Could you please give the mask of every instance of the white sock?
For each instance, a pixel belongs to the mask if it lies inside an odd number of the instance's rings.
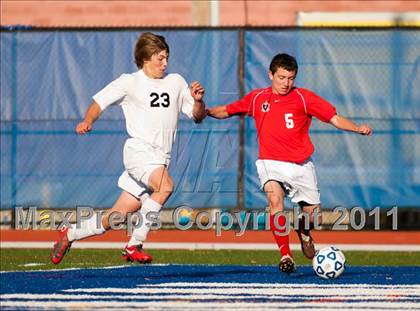
[[[102,219],[99,219],[99,224],[97,224],[97,218],[99,214],[94,214],[91,218],[83,220],[81,223],[80,229],[79,227],[78,229],[76,225],[72,225],[71,229],[70,227],[67,234],[68,236],[69,241],[79,240],[90,236],[103,234],[106,230],[104,228],[102,224]]]
[[[135,245],[141,245],[145,241],[150,230],[150,226],[153,222],[147,219],[146,216],[149,212],[154,212],[158,213],[162,207],[162,205],[158,203],[149,197],[143,202],[143,205],[140,210],[141,215],[143,220],[142,224],[139,228],[135,228],[132,233],[131,239],[129,241],[127,245],[129,247]]]

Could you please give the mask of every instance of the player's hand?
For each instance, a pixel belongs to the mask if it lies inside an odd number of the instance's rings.
[[[357,132],[362,135],[365,135],[370,136],[372,133],[372,129],[367,125],[363,124],[359,126]]]
[[[195,81],[191,83],[190,88],[192,97],[197,101],[202,101],[205,92],[204,87],[197,81]]]
[[[76,128],[76,132],[81,135],[86,134],[86,133],[91,131],[92,129],[92,124],[88,122],[84,121],[83,121],[78,124],[77,124]]]

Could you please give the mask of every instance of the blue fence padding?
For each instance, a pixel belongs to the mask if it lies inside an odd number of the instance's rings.
[[[137,71],[134,61],[134,47],[139,31],[48,31],[32,32],[1,32],[1,39],[1,207],[36,205],[46,207],[69,207],[82,206],[111,207],[120,191],[117,187],[117,180],[123,169],[122,160],[122,146],[127,136],[120,107],[110,107],[94,126],[94,131],[85,137],[78,137],[74,131],[77,122],[81,120],[94,94],[124,72]],[[180,123],[178,137],[170,170],[178,189],[168,202],[168,206],[188,205],[194,207],[214,206],[233,207],[237,205],[237,140],[231,136],[237,136],[238,122],[232,119],[225,123],[207,122],[197,125],[183,117]],[[170,46],[170,61],[168,71],[181,73],[188,82],[199,80],[206,88],[206,102],[229,102],[238,98],[239,88],[237,77],[238,59],[238,35],[236,31],[186,31],[153,31],[165,36]],[[12,110],[13,102],[17,102],[16,109]]]
[[[311,89],[335,105],[339,113],[352,119],[359,123],[367,123],[373,127],[375,135],[369,138],[341,132],[330,126],[317,121],[313,122],[311,134],[316,150],[313,158],[316,166],[322,204],[331,208],[339,205],[349,207],[357,205],[368,208],[379,206],[419,206],[420,195],[420,93],[418,85],[420,85],[420,32],[408,30],[378,31],[291,30],[289,31],[246,31],[245,92],[270,85],[267,72],[271,60],[274,55],[281,52],[289,53],[296,56],[299,64],[299,70],[296,85]],[[265,195],[257,189],[259,183],[254,162],[259,154],[254,122],[251,118],[246,120],[245,176],[245,202],[248,207],[257,207],[266,205]]]
[[[229,208],[236,207],[237,201],[238,177],[238,160],[239,142],[238,121],[233,119],[223,122],[208,119],[201,125],[196,125],[192,130],[189,121],[181,122],[176,142],[173,149],[170,167],[170,173],[174,180],[176,188],[176,196],[172,196],[168,202],[167,206],[175,206],[186,205],[192,207],[200,206],[205,207],[218,207]]]
[[[12,118],[12,92],[13,88],[12,86],[14,82],[12,78],[13,74],[13,62],[12,58],[13,50],[13,33],[0,33],[1,38],[0,51],[1,58],[0,59],[1,64],[0,75],[1,80],[0,87],[0,91],[1,101],[0,110],[1,122],[6,121],[10,121]]]

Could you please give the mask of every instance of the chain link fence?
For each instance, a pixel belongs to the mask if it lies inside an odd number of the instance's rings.
[[[300,66],[296,85],[313,90],[336,106],[339,113],[359,123],[368,123],[374,130],[374,136],[369,138],[341,132],[314,119],[311,132],[316,151],[313,157],[317,170],[322,202],[325,207],[332,208],[339,205],[349,207],[358,205],[364,208],[400,206],[418,207],[420,200],[420,45],[420,31],[416,29],[390,29],[375,30],[359,29],[348,30],[326,29],[241,29],[191,30],[185,29],[151,30],[166,37],[171,49],[169,72],[179,72],[189,82],[199,80],[206,87],[206,103],[210,106],[229,103],[241,97],[240,91],[269,86],[267,72],[271,58],[280,51],[296,55]],[[147,29],[133,30],[49,30],[1,31],[1,209],[17,206],[35,206],[51,208],[70,208],[78,206],[110,207],[119,194],[117,180],[122,171],[122,146],[127,137],[121,109],[111,106],[94,126],[94,131],[85,137],[78,137],[73,128],[83,116],[91,100],[91,96],[122,73],[135,71],[133,49],[138,35]],[[208,119],[198,126],[186,118],[181,118],[170,170],[177,188],[167,207],[186,205],[196,208],[215,207],[226,209],[236,208],[243,200],[243,208],[264,209],[267,200],[260,191],[255,166],[258,148],[253,120],[247,118],[242,129],[238,117],[222,121]],[[240,135],[244,135],[244,144],[240,145]],[[241,65],[244,73],[243,77],[239,76]],[[242,156],[244,167],[238,167]]]

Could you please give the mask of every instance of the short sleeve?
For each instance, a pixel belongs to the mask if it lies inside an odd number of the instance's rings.
[[[231,103],[226,106],[226,110],[229,115],[238,115],[245,114],[249,116],[253,116],[253,108],[252,104],[253,92],[251,92],[239,100]]]
[[[195,101],[191,94],[190,90],[187,83],[183,77],[179,76],[180,77],[181,89],[181,110],[187,117],[191,119],[193,118],[193,114],[192,113]]]
[[[304,89],[300,89],[303,95],[305,103],[306,109],[307,114],[314,116],[320,120],[327,123],[330,121],[333,116],[337,114],[336,108],[326,100],[314,93],[308,90]]]
[[[100,106],[102,110],[106,109],[109,106],[121,100],[125,97],[127,93],[126,88],[127,90],[127,81],[128,75],[124,74],[118,78],[110,83],[106,86],[100,91],[93,96],[93,100]]]

